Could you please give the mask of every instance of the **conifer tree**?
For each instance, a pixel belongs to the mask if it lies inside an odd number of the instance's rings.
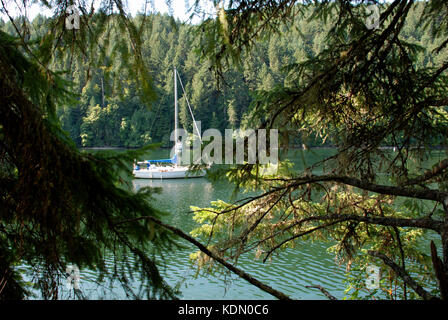
[[[276,174],[263,174],[259,164],[239,166],[217,177],[227,177],[245,190],[259,190],[262,194],[234,203],[214,202],[211,208],[195,208],[195,219],[204,223],[193,232],[203,239],[215,239],[210,244],[222,258],[237,261],[240,255],[253,251],[265,261],[282,248],[295,246],[300,240],[332,240],[337,244],[330,248],[339,260],[348,266],[378,264],[390,275],[389,287],[374,293],[390,299],[394,280],[400,285],[400,298],[448,299],[448,192],[446,182],[448,162],[444,148],[435,164],[427,161],[436,147],[446,147],[448,141],[447,86],[448,7],[446,1],[436,0],[427,1],[397,0],[382,5],[379,1],[263,1],[240,0],[218,4],[218,19],[205,21],[202,26],[201,46],[203,58],[208,59],[219,80],[235,65],[240,66],[258,52],[258,41],[275,37],[282,30],[291,30],[299,20],[300,28],[294,33],[282,34],[291,43],[302,43],[305,52],[298,57],[302,60],[282,67],[287,73],[286,81],[274,87],[267,86],[257,92],[246,123],[251,128],[278,129],[282,137],[281,146],[287,147],[291,133],[301,132],[330,139],[337,147],[335,156],[305,166],[302,172],[289,171],[286,163],[282,161]],[[405,28],[408,22],[416,31],[431,30],[425,37],[426,49],[409,40],[412,32]],[[377,27],[369,23],[369,6],[373,4],[380,11]],[[419,249],[425,234],[432,234],[438,240]],[[359,272],[352,284],[359,288],[365,288]],[[431,62],[419,60],[423,51]],[[324,35],[312,37],[319,29],[324,30]],[[202,262],[200,253],[196,255],[198,263]],[[423,280],[412,274],[425,275]],[[358,288],[353,296],[358,297]]]
[[[0,299],[21,299],[30,294],[17,268],[18,263],[33,266],[42,297],[46,299],[60,298],[60,286],[65,283],[67,266],[71,264],[98,271],[99,278],[120,282],[129,297],[164,298],[175,298],[175,292],[165,282],[158,271],[155,255],[173,246],[173,237],[170,232],[147,221],[135,220],[138,216],[159,217],[163,215],[149,205],[151,190],[134,193],[121,183],[120,175],[130,172],[129,165],[142,151],[117,155],[110,153],[91,154],[80,152],[61,128],[56,113],[56,106],[72,101],[74,97],[70,90],[70,84],[50,68],[53,52],[67,53],[87,59],[96,58],[104,48],[98,48],[96,41],[106,26],[106,12],[102,11],[103,16],[97,19],[96,29],[81,28],[78,32],[67,32],[63,24],[65,16],[53,19],[51,27],[53,32],[46,32],[42,37],[28,41],[26,23],[18,27],[17,20],[10,22],[16,31],[15,38],[0,30],[0,71],[2,75],[0,82],[1,97],[0,106],[0,237]],[[118,18],[123,27],[122,32],[129,32],[134,55],[129,64],[137,76],[146,83],[141,93],[151,98],[154,90],[140,55],[141,50],[136,27],[128,19],[125,13],[121,12]],[[139,293],[130,288],[129,281],[137,274],[141,276],[142,286]],[[108,255],[112,255],[117,263],[112,269],[105,263]],[[58,13],[64,13],[70,1],[59,3]],[[82,22],[88,19],[87,8],[80,6]],[[91,117],[95,108],[100,112],[105,111],[97,103],[89,113]],[[114,6],[122,12],[121,1],[113,1]],[[98,61],[89,61],[94,65]]]

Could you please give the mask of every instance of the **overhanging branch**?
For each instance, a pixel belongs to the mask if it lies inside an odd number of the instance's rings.
[[[186,240],[194,245],[201,251],[222,265],[230,271],[236,274],[250,283],[264,291],[272,295],[281,300],[291,300],[291,298],[283,293],[261,282],[253,277],[242,270],[234,266],[215,254],[202,244],[192,237],[185,233],[181,230],[175,227],[166,224],[156,218],[149,216],[145,216],[137,218],[123,221],[116,224],[119,224],[141,220],[149,220],[171,231],[175,234]]]
[[[364,190],[386,195],[407,197],[416,199],[437,201],[443,203],[448,196],[448,192],[431,189],[421,189],[399,186],[393,186],[377,184],[346,176],[330,175],[323,175],[321,176],[311,175],[309,176],[296,178],[287,180],[291,182],[287,187],[295,187],[307,184],[319,182],[331,182],[329,181],[337,182],[359,188]]]
[[[302,224],[306,222],[317,221],[331,221],[327,223],[302,232],[294,235],[284,240],[274,247],[268,252],[263,260],[264,263],[270,255],[276,250],[288,242],[312,233],[318,230],[329,227],[342,222],[349,221],[353,221],[385,226],[400,227],[412,227],[433,230],[440,233],[443,227],[443,222],[438,221],[428,218],[411,219],[390,217],[374,216],[360,216],[348,214],[329,214],[331,215],[326,215],[307,217],[298,221],[287,227],[284,231],[293,226]]]

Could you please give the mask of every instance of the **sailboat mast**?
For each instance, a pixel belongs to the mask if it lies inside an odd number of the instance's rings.
[[[174,143],[176,147],[176,145],[178,140],[178,107],[177,88],[177,71],[175,66],[174,69],[174,97],[175,105],[174,103],[175,111],[175,124],[174,122],[175,130],[175,139]]]

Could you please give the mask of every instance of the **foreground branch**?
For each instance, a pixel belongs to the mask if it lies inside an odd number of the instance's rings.
[[[325,175],[319,176],[311,175],[309,176],[292,179],[292,184],[288,185],[288,187],[294,187],[311,183],[322,182],[328,182],[332,181],[341,183],[355,187],[368,191],[386,195],[407,197],[416,199],[437,201],[443,203],[448,197],[448,192],[430,189],[421,189],[399,186],[394,186],[382,185],[364,181],[352,177],[332,175]]]
[[[448,280],[447,276],[444,271],[444,268],[443,263],[437,254],[437,250],[435,245],[433,241],[432,240],[430,244],[431,252],[431,256],[435,273],[439,286],[441,294],[442,299],[444,300],[448,300]]]
[[[444,159],[433,166],[433,168],[427,170],[421,175],[413,179],[407,181],[404,185],[413,185],[428,181],[429,180],[436,176],[441,175],[448,167],[448,159]]]
[[[224,266],[226,268],[260,289],[272,295],[281,300],[290,300],[291,298],[283,293],[278,291],[254,278],[242,270],[234,266],[215,254],[211,251],[205,246],[192,237],[185,233],[181,230],[172,226],[168,225],[157,219],[153,217],[149,216],[141,217],[120,222],[119,224],[129,222],[146,219],[152,221],[157,224],[171,231],[175,234],[186,240],[194,245],[201,251]]]
[[[385,255],[379,252],[369,250],[368,253],[371,256],[379,258],[395,272],[406,284],[410,287],[421,297],[425,300],[439,300],[438,298],[432,295],[421,287],[418,283],[413,280],[405,270]]]
[[[320,290],[328,299],[333,300],[338,300],[338,299],[329,293],[326,289],[319,285],[314,285],[310,286],[304,286],[307,288],[315,288]]]
[[[282,241],[271,249],[268,252],[263,260],[264,263],[272,253],[288,242],[292,241],[299,238],[312,233],[321,229],[330,227],[338,223],[349,221],[363,222],[363,223],[386,226],[399,227],[412,227],[433,230],[440,233],[443,227],[443,222],[442,222],[428,218],[410,219],[404,218],[384,217],[376,216],[362,216],[347,214],[333,214],[329,215],[315,216],[305,218],[294,223],[280,232],[279,234],[294,226],[313,221],[331,221],[327,223],[296,234]],[[266,240],[271,237],[264,239]]]
[[[355,178],[347,176],[329,175],[309,175],[309,176],[286,179],[266,179],[266,181],[278,181],[291,182],[283,188],[292,188],[313,183],[324,182],[335,182],[359,188],[360,189],[380,194],[405,197],[424,200],[430,200],[444,203],[448,198],[448,192],[426,188],[424,189],[413,188],[406,186],[395,186],[383,185],[365,181]],[[427,174],[419,177],[416,181],[424,180],[433,177],[429,171]],[[444,166],[443,162],[440,166]],[[277,188],[278,190],[282,188]]]

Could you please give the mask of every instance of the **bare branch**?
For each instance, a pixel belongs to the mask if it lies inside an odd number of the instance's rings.
[[[432,295],[428,292],[410,277],[408,273],[401,267],[385,255],[379,252],[370,250],[369,249],[368,254],[374,257],[380,258],[383,262],[387,265],[405,282],[421,297],[425,300],[439,300],[438,298]]]
[[[331,222],[327,224],[316,227],[309,230],[307,230],[291,237],[283,241],[279,244],[277,245],[269,251],[263,260],[263,262],[266,262],[267,258],[276,250],[286,243],[293,240],[308,234],[310,234],[320,229],[322,229],[338,223],[344,220],[339,220],[337,221]]]
[[[443,203],[448,196],[448,192],[431,189],[421,189],[398,186],[394,186],[382,185],[364,181],[359,179],[346,176],[327,175],[318,176],[314,175],[290,179],[290,181],[294,181],[287,187],[295,187],[306,184],[318,182],[332,181],[341,183],[359,188],[365,190],[381,194],[406,197],[427,200],[437,201]]]
[[[448,168],[448,159],[444,159],[433,166],[433,168],[426,171],[421,175],[417,177],[406,182],[404,185],[411,185],[421,183],[426,181],[442,173],[443,173],[444,170]]]
[[[443,263],[439,257],[438,258],[436,247],[433,241],[432,240],[430,245],[431,249],[431,256],[433,264],[433,265],[438,282],[441,294],[442,299],[444,300],[448,300],[448,281],[447,276],[444,271],[443,264]]]
[[[318,289],[327,297],[331,300],[338,300],[338,299],[329,293],[326,289],[319,285],[313,285],[309,286],[304,286],[307,288],[314,288]]]
[[[230,271],[236,274],[250,283],[264,291],[272,295],[281,300],[290,300],[291,298],[283,293],[261,282],[253,277],[242,270],[229,263],[211,251],[209,249],[192,237],[186,234],[181,230],[172,226],[168,225],[157,219],[153,217],[149,216],[144,216],[137,218],[119,222],[119,224],[126,222],[141,220],[149,220],[171,231],[175,234],[186,240],[194,245],[201,251],[216,261],[221,264]]]

